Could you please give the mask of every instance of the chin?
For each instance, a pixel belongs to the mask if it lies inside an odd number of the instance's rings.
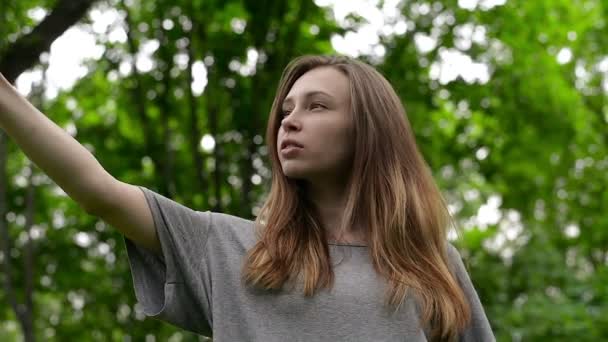
[[[305,179],[306,177],[306,173],[301,171],[302,170],[295,170],[292,168],[283,168],[283,174],[287,177],[293,179]]]
[[[282,168],[283,174],[287,177],[293,179],[304,179],[309,178],[306,176],[309,176],[310,172],[304,168],[300,167],[303,165],[295,165],[291,163],[287,162],[288,163],[283,163]]]

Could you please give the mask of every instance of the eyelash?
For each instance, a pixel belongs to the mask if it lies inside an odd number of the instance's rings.
[[[316,102],[312,103],[311,104],[311,108],[315,106],[318,106],[325,109],[327,108],[326,106],[320,103]],[[281,113],[283,117],[285,117],[291,113],[291,111],[287,110],[283,110]]]

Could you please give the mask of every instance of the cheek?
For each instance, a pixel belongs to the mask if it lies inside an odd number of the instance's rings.
[[[315,146],[320,160],[323,160],[327,164],[341,164],[351,158],[354,148],[353,143],[348,135],[344,130],[333,130],[330,132],[324,132],[324,135],[320,135],[316,141]]]
[[[282,128],[279,128],[279,129],[276,134],[274,140],[275,145],[275,149],[276,149],[278,153],[280,149],[279,141],[279,138],[283,136],[284,133]]]

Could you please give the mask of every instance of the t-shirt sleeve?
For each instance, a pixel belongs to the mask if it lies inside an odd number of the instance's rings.
[[[448,244],[448,257],[454,273],[469,303],[471,311],[471,320],[469,326],[462,333],[460,337],[460,341],[469,342],[478,342],[496,341],[490,325],[483,308],[481,302],[463,263],[459,252],[452,244]]]
[[[151,211],[162,251],[161,256],[138,245],[133,241],[125,237],[125,243],[133,280],[135,295],[146,316],[165,321],[186,330],[207,336],[211,335],[212,318],[211,281],[206,262],[205,246],[212,223],[212,213],[193,210],[140,185]]]

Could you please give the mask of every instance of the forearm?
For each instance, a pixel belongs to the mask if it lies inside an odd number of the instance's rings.
[[[80,204],[87,212],[95,211],[98,207],[104,205],[100,201],[103,197],[101,192],[108,183],[115,180],[104,169],[91,153],[60,127],[49,119],[26,100],[0,75],[0,128],[7,133],[27,156],[34,163],[45,173],[74,200]]]

